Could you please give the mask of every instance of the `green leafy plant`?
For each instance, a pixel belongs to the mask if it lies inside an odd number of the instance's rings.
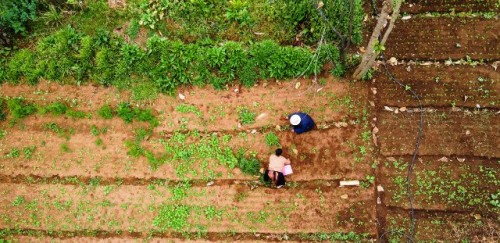
[[[34,105],[30,104],[23,99],[25,98],[21,98],[20,97],[16,98],[13,98],[7,101],[7,106],[12,116],[17,119],[24,118],[36,112],[36,108]]]
[[[280,143],[278,136],[273,132],[269,132],[269,133],[265,135],[265,139],[266,145],[270,147],[275,146],[281,146]]]
[[[7,31],[12,31],[13,33],[17,33],[26,34],[29,22],[34,20],[36,17],[36,5],[37,1],[33,0],[3,0],[0,4],[0,29]]]
[[[165,232],[167,230],[171,229],[175,231],[183,231],[189,226],[188,219],[191,213],[191,207],[185,205],[173,204],[163,204],[160,208],[157,216],[153,220],[153,225],[158,228],[161,232]]]
[[[255,113],[251,111],[247,108],[243,107],[244,108],[238,108],[239,122],[240,120],[241,124],[246,125],[255,123]]]
[[[490,195],[490,199],[489,203],[493,206],[497,208],[500,208],[500,192],[499,190],[496,194],[492,194]]]
[[[98,111],[98,115],[102,118],[106,119],[110,119],[113,118],[114,115],[113,110],[108,104],[104,104]]]

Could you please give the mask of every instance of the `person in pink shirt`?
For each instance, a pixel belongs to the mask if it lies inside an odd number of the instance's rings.
[[[269,161],[269,165],[263,176],[264,176],[264,181],[268,182],[272,182],[278,188],[282,188],[285,184],[285,178],[283,174],[283,169],[286,165],[290,165],[290,160],[282,156],[282,149],[276,149],[275,153],[270,156]]]

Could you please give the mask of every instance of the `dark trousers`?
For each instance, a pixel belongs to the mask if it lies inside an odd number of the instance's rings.
[[[269,182],[274,182],[276,186],[284,186],[285,184],[285,178],[282,172],[272,171],[273,175],[274,178],[269,177],[269,170],[266,170],[263,176],[264,180],[264,181]]]

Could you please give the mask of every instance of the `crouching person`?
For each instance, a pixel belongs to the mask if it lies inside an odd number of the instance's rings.
[[[285,184],[285,177],[283,173],[285,165],[290,165],[290,160],[282,156],[282,149],[276,149],[275,153],[270,156],[269,161],[269,165],[263,176],[264,181],[272,184],[276,186],[276,188],[282,188]]]

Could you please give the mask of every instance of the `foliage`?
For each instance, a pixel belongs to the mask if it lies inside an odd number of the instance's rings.
[[[133,120],[135,116],[135,115],[129,103],[123,102],[119,104],[116,110],[116,112],[117,116],[121,118],[127,123],[131,123]]]
[[[251,175],[259,175],[259,171],[262,166],[260,162],[257,158],[253,157],[246,157],[244,156],[244,152],[245,151],[242,150],[238,151],[238,167],[243,173]]]
[[[36,0],[2,0],[0,4],[0,29],[7,32],[26,34],[28,25],[28,23],[36,18]]]
[[[240,119],[241,124],[246,125],[255,123],[255,113],[251,111],[247,108],[243,107],[238,109],[239,121]]]
[[[6,77],[9,81],[13,82],[17,82],[21,77],[25,77],[30,84],[36,84],[38,81],[39,74],[36,68],[36,58],[34,53],[28,49],[23,49],[13,55],[7,64]]]
[[[6,107],[4,99],[0,98],[0,121],[4,121],[6,119],[7,115],[6,110],[5,112]]]
[[[15,98],[13,98],[7,101],[7,106],[11,115],[15,118],[18,119],[23,118],[35,113],[36,112],[36,108],[33,104],[28,104],[23,98],[19,97]]]
[[[269,133],[265,135],[265,141],[268,147],[276,146],[281,146],[280,143],[278,136],[273,132],[269,132]]]
[[[191,209],[189,206],[176,204],[163,204],[160,208],[158,214],[153,221],[153,226],[158,227],[161,232],[166,231],[170,229],[175,231],[179,231],[186,230],[187,226],[189,226],[188,220],[191,213]]]
[[[496,194],[492,194],[490,195],[490,199],[489,203],[493,206],[497,208],[500,208],[500,191],[499,192],[498,190]]]
[[[64,104],[60,102],[54,102],[40,109],[40,113],[44,114],[47,113],[51,113],[57,115],[61,115],[65,114],[68,110],[68,107]]]
[[[112,109],[108,104],[104,104],[98,111],[98,115],[102,118],[107,119],[109,119],[113,118],[114,114]]]

